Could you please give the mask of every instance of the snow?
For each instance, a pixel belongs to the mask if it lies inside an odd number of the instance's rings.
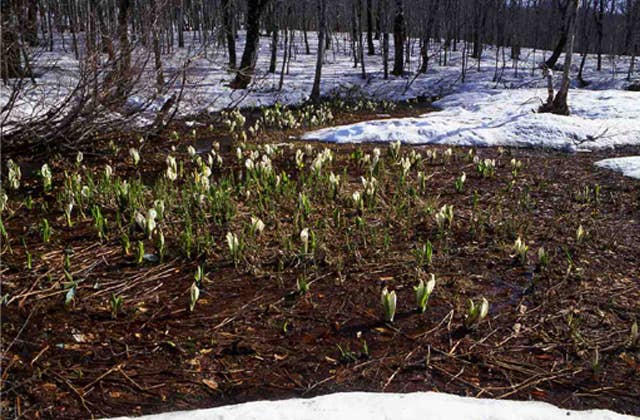
[[[573,89],[569,96],[571,116],[561,116],[534,112],[546,97],[546,89],[486,89],[476,85],[469,85],[433,104],[443,110],[414,118],[377,120],[313,131],[305,134],[303,138],[339,143],[383,142],[400,141],[409,144],[445,144],[463,146],[494,146],[539,147],[568,150],[600,149],[618,146],[640,144],[640,95],[635,92],[619,90],[597,90]]]
[[[615,171],[620,172],[624,175],[633,178],[640,179],[640,156],[630,156],[628,157],[623,157],[606,159],[595,162],[595,165],[604,168],[610,169]]]
[[[452,113],[457,109],[465,111],[462,106],[456,107],[454,102],[465,103],[468,108],[459,118],[479,118],[470,105],[479,100],[504,100],[499,94],[504,91],[509,100],[505,104],[515,109],[502,111],[503,120],[536,107],[537,103],[523,104],[527,99],[543,95],[545,83],[538,66],[548,53],[524,48],[517,69],[512,66],[512,60],[502,63],[503,54],[491,46],[486,46],[480,63],[470,57],[464,81],[461,73],[462,51],[450,51],[447,63],[438,61],[443,57],[441,45],[434,42],[430,51],[430,67],[427,73],[416,75],[419,48],[417,39],[411,40],[412,57],[404,76],[383,78],[380,45],[376,43],[377,55],[365,57],[367,79],[362,79],[359,69],[353,68],[349,34],[335,33],[332,39],[332,48],[326,55],[321,86],[321,94],[396,100],[424,97],[446,97],[440,104]],[[270,42],[265,38],[261,39],[256,75],[248,90],[233,90],[227,86],[235,75],[226,68],[226,60],[223,46],[203,45],[194,39],[195,33],[185,33],[185,48],[176,48],[175,52],[161,55],[166,80],[174,77],[177,81],[158,97],[154,97],[155,72],[147,50],[138,45],[134,55],[134,67],[145,65],[145,69],[120,115],[125,116],[128,110],[144,109],[146,121],[153,121],[155,114],[172,94],[177,94],[185,87],[178,115],[183,117],[204,111],[213,112],[232,106],[245,107],[268,105],[276,103],[298,104],[306,100],[311,90],[315,66],[316,34],[309,33],[311,52],[306,55],[301,32],[295,32],[292,58],[282,90],[278,90],[283,46],[278,51],[278,74],[269,74]],[[53,51],[35,50],[31,61],[35,74],[35,84],[29,82],[11,110],[0,114],[6,133],[15,124],[43,115],[63,102],[81,80],[80,70],[85,63],[76,59],[70,47],[71,41],[69,33],[65,35],[66,50],[63,46],[61,35],[57,35]],[[595,71],[595,56],[588,56],[583,78],[591,82],[589,90],[603,92],[581,95],[583,102],[571,103],[572,107],[584,105],[584,118],[588,119],[591,112],[604,116],[614,114],[607,106],[624,111],[624,105],[618,101],[630,102],[632,93],[624,92],[630,57],[605,57],[603,71]],[[531,117],[516,119],[521,131],[528,131],[526,124],[539,124]],[[576,130],[576,136],[598,134],[598,123],[591,123],[592,130]],[[5,87],[0,94],[0,109],[11,97],[10,89]],[[240,31],[237,44],[238,58],[244,46],[244,32]],[[186,62],[185,83],[181,84],[181,71]],[[459,128],[465,131],[476,126],[477,121]],[[490,136],[479,130],[478,142]],[[630,118],[634,118],[636,105],[629,106]],[[436,127],[428,133],[442,133],[444,129]],[[514,97],[509,93],[517,89],[525,89]],[[600,99],[604,100],[589,111],[588,107]],[[539,117],[554,124],[554,117]],[[640,78],[639,65],[632,78]],[[496,55],[499,59],[498,72],[495,71]],[[632,135],[614,141],[626,142]],[[561,72],[556,72],[556,85]],[[448,125],[449,121],[443,120],[438,123]],[[580,62],[577,53],[574,62]],[[489,115],[490,108],[483,113]],[[112,117],[118,118],[114,110]]]
[[[434,392],[421,392],[404,394],[352,392],[354,393],[339,393],[307,399],[294,399],[278,401],[262,401],[191,411],[185,411],[138,417],[139,419],[158,420],[177,420],[181,419],[198,420],[342,420],[364,419],[373,420],[509,420],[516,418],[520,420],[565,420],[569,418],[575,420],[615,420],[632,419],[632,417],[618,414],[607,410],[574,411],[561,409],[549,404],[540,402],[481,399]],[[121,420],[128,419],[122,416]]]

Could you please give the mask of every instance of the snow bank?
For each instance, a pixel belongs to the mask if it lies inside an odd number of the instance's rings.
[[[308,99],[314,77],[317,41],[316,33],[309,33],[310,54],[305,54],[302,33],[295,32],[291,61],[281,90],[279,87],[280,73],[269,74],[270,42],[261,39],[255,78],[249,90],[233,90],[228,86],[235,74],[228,72],[225,51],[213,49],[213,45],[205,46],[194,40],[194,34],[188,31],[185,35],[185,48],[177,48],[174,53],[162,55],[163,70],[168,80],[174,75],[179,81],[166,92],[165,98],[154,98],[155,86],[155,72],[152,60],[148,60],[148,51],[143,48],[134,50],[135,66],[147,65],[128,102],[130,109],[145,107],[151,121],[166,98],[185,89],[178,115],[185,116],[203,111],[213,112],[232,106],[245,107],[271,105],[275,103],[298,104]],[[546,83],[538,66],[550,53],[523,48],[518,67],[513,68],[511,61],[507,62],[494,79],[496,56],[501,57],[500,51],[490,45],[485,47],[480,63],[469,57],[464,61],[468,67],[462,83],[462,50],[450,51],[447,63],[442,62],[442,47],[437,43],[432,43],[430,68],[425,74],[416,74],[419,58],[412,56],[405,75],[383,79],[381,45],[376,43],[376,56],[365,56],[367,78],[363,79],[359,69],[353,69],[353,56],[348,47],[351,35],[347,33],[334,33],[332,37],[334,49],[327,51],[323,71],[321,89],[322,94],[363,95],[378,99],[400,100],[418,97],[445,96],[461,88],[469,90],[483,89],[544,88]],[[34,50],[31,64],[34,69],[36,85],[28,82],[6,119],[7,123],[43,115],[62,102],[79,82],[81,63],[75,59],[72,52],[64,49],[61,35],[57,34],[53,52],[44,51],[44,47]],[[622,89],[629,84],[626,79],[631,57],[624,56],[607,59],[601,72],[596,70],[595,55],[588,55],[583,77],[589,81],[591,90]],[[0,94],[0,108],[10,100],[10,89],[1,89]],[[241,53],[245,40],[245,32],[240,30],[236,50]],[[281,45],[278,51],[278,70],[281,63],[283,50]],[[184,86],[180,72],[187,60]],[[640,78],[640,67],[636,66],[632,79]],[[66,46],[71,44],[70,34],[64,33]],[[557,86],[562,72],[556,72],[555,81]],[[573,61],[578,62],[581,58],[577,53]],[[390,54],[394,54],[392,42]],[[82,36],[79,41],[82,48]]]
[[[595,163],[595,165],[600,167],[609,169],[623,173],[623,175],[634,178],[640,179],[640,156],[628,156],[630,157],[613,158],[601,160]]]
[[[632,419],[632,417],[618,414],[607,410],[574,411],[561,409],[549,404],[540,402],[480,399],[433,392],[401,394],[353,392],[355,393],[340,393],[308,399],[295,399],[279,401],[261,401],[201,410],[175,412],[141,417],[142,419],[165,420],[187,419],[192,420],[350,420],[358,419],[377,420],[511,420],[516,418],[522,420],[565,420],[569,418],[575,420],[613,420]]]
[[[303,138],[339,143],[379,142],[400,141],[410,144],[443,144],[465,146],[496,146],[541,147],[570,150],[610,148],[615,146],[640,144],[640,93],[620,90],[590,90],[572,89],[569,96],[569,102],[572,115],[568,117],[549,114],[538,114],[534,112],[546,97],[546,89],[487,89],[471,85],[434,103],[441,111],[413,118],[378,120],[324,129],[306,133]]]

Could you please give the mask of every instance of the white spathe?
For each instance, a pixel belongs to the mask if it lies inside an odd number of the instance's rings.
[[[634,418],[605,410],[572,411],[562,409],[543,402],[481,399],[434,392],[420,392],[404,394],[352,392],[354,393],[339,393],[307,399],[295,399],[276,401],[260,401],[200,410],[173,412],[141,417],[147,420],[326,420],[497,420],[597,420],[621,420]]]
[[[304,139],[341,143],[384,142],[401,141],[408,144],[441,144],[478,147],[496,146],[537,147],[567,150],[601,149],[624,145],[640,144],[640,95],[635,92],[619,90],[588,90],[572,89],[569,96],[570,116],[535,113],[547,92],[543,89],[485,89],[478,86],[467,87],[434,103],[441,111],[426,114],[419,117],[376,120],[318,130],[306,133]]]
[[[627,157],[623,157],[606,159],[595,162],[595,165],[601,167],[609,169],[620,172],[624,175],[633,178],[640,179],[640,156],[631,156]]]

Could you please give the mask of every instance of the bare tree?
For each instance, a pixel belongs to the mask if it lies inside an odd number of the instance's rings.
[[[221,4],[222,10],[222,26],[227,46],[229,69],[236,69],[236,60],[235,37],[234,20],[233,14],[234,0],[222,0]]]
[[[366,8],[367,30],[367,54],[370,56],[375,55],[375,49],[373,41],[373,27],[372,4],[372,0],[366,0]]]
[[[404,9],[403,0],[395,0],[395,4],[396,8],[395,13],[393,29],[394,43],[394,66],[391,74],[398,76],[404,74],[404,46],[406,34],[406,27],[404,15]]]
[[[21,63],[21,48],[19,43],[18,8],[18,0],[7,0],[1,2],[2,41],[2,62],[0,66],[1,77],[6,85],[8,79],[17,78],[24,76],[24,69]]]
[[[233,89],[246,89],[250,83],[252,79],[256,64],[259,44],[260,30],[260,24],[263,13],[270,0],[247,0],[246,41],[240,65],[235,78],[230,85]]]
[[[549,101],[541,106],[539,112],[549,112],[562,115],[569,115],[570,112],[567,101],[570,84],[570,74],[575,36],[576,17],[579,4],[579,0],[569,0],[567,5],[566,14],[566,20],[565,24],[568,29],[566,37],[568,39],[566,52],[562,79],[560,88],[553,101]]]
[[[545,61],[545,66],[551,69],[555,67],[556,63],[566,46],[570,28],[568,26],[569,16],[569,9],[573,0],[556,0],[558,10],[561,12],[561,24],[558,33],[559,33],[559,37],[555,47],[552,52],[551,56]]]
[[[316,63],[314,81],[310,97],[312,101],[318,101],[320,97],[320,88],[322,69],[325,51],[325,39],[327,28],[327,0],[318,0],[318,19],[319,23],[318,34],[318,42]]]

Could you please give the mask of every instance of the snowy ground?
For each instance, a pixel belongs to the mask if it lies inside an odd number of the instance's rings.
[[[501,61],[504,54],[500,53],[498,73],[495,78],[496,49],[487,45],[480,62],[470,57],[464,83],[461,74],[461,51],[450,52],[446,65],[442,61],[441,45],[432,45],[429,72],[416,76],[416,70],[419,65],[419,47],[414,39],[411,62],[407,64],[407,75],[383,79],[380,45],[376,44],[378,55],[365,57],[367,78],[362,79],[359,68],[354,68],[347,34],[334,34],[331,50],[327,52],[321,88],[323,94],[364,95],[380,99],[405,99],[419,97],[458,95],[441,102],[442,106],[450,108],[450,113],[460,110],[458,118],[479,117],[466,113],[464,108],[453,105],[490,102],[494,100],[507,101],[501,106],[513,108],[503,111],[501,117],[513,116],[537,106],[533,98],[541,92],[527,90],[544,87],[544,80],[537,66],[548,53],[524,48],[516,70],[513,60]],[[311,89],[315,63],[316,35],[310,32],[311,54],[305,54],[301,34],[296,31],[292,58],[282,90],[278,90],[282,55],[282,45],[279,50],[277,74],[267,73],[270,51],[270,40],[262,37],[255,81],[248,90],[232,90],[227,86],[234,76],[226,67],[224,48],[203,47],[199,42],[194,42],[191,34],[185,34],[186,46],[162,57],[165,76],[169,78],[180,70],[188,57],[190,63],[187,67],[183,101],[180,106],[180,114],[184,116],[206,110],[215,111],[234,105],[242,107],[268,105],[278,102],[296,104],[306,100]],[[30,83],[9,114],[0,114],[0,119],[6,120],[5,129],[11,126],[10,121],[23,121],[28,118],[44,114],[70,93],[78,80],[81,64],[72,56],[70,39],[66,39],[66,52],[58,38],[53,52],[41,51],[35,53],[32,60],[36,84]],[[630,83],[625,80],[629,66],[629,57],[605,57],[603,71],[595,71],[595,58],[589,56],[584,76],[592,90],[610,90],[607,94],[583,95],[585,101],[575,105],[586,107],[597,105],[583,116],[587,119],[594,115],[604,119],[613,114],[610,108],[623,109],[632,99],[631,94],[620,90]],[[129,109],[137,107],[151,96],[155,76],[150,59],[144,74],[128,101]],[[0,97],[0,107],[7,104],[11,90],[3,87]],[[163,100],[156,100],[148,110],[152,113],[161,107]],[[236,46],[240,56],[244,43],[241,32]],[[176,85],[163,95],[164,98],[179,91],[181,86]],[[595,133],[584,130],[576,134],[599,134],[598,125],[593,123]],[[134,60],[138,65],[148,59],[146,55]],[[504,96],[495,96],[490,90],[504,91]],[[640,65],[638,69],[631,79],[640,79]],[[602,104],[594,103],[605,96],[609,96]],[[488,115],[493,109],[477,110]],[[574,62],[580,62],[577,54]]]
[[[630,157],[625,157],[606,159],[596,162],[595,164],[600,167],[609,169],[620,172],[624,175],[633,178],[640,179],[640,156],[628,156]]]
[[[568,117],[533,112],[545,99],[546,89],[485,89],[468,85],[463,90],[448,96],[434,104],[443,110],[415,118],[393,119],[373,121],[318,130],[306,134],[304,138],[340,143],[379,142],[400,141],[411,144],[447,144],[465,146],[496,146],[541,147],[569,150],[599,149],[632,144],[640,144],[640,93],[618,90],[595,90],[575,89],[570,92],[570,100],[572,115]]]
[[[433,392],[404,394],[355,392],[334,394],[308,399],[295,399],[279,401],[261,401],[202,410],[177,412],[141,417],[150,420],[177,420],[181,419],[198,420],[343,420],[363,419],[374,420],[529,420],[610,420],[632,419],[633,418],[605,410],[575,411],[564,410],[549,404],[537,402],[482,399]]]

